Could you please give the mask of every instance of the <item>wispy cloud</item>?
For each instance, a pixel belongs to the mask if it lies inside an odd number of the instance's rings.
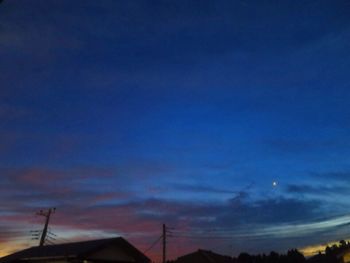
[[[328,185],[308,185],[306,184],[302,185],[291,184],[287,185],[286,190],[288,193],[299,194],[308,194],[320,196],[338,195],[342,195],[346,194],[349,190],[349,187],[342,185],[336,185],[332,184],[327,186]]]
[[[217,188],[212,186],[208,186],[196,184],[197,185],[191,184],[183,184],[177,183],[179,184],[173,184],[172,187],[178,191],[187,191],[191,192],[208,193],[226,194],[230,194],[230,195],[238,193],[236,192],[238,191],[228,190],[230,189]]]
[[[350,172],[345,169],[344,171],[338,171],[320,172],[314,172],[310,174],[315,178],[317,178],[328,181],[336,181],[345,183],[349,182]]]

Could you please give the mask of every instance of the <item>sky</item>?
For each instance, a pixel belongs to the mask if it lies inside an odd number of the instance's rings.
[[[163,222],[169,227],[168,257],[172,259],[199,248],[208,249],[224,254],[283,252],[292,248],[303,249],[350,237],[350,111],[349,107],[350,93],[349,69],[350,65],[350,2],[346,0],[265,1],[245,0],[226,1],[166,0],[99,1],[39,0],[32,1],[4,0],[0,7],[0,256],[38,243],[30,235],[43,227],[44,218],[34,215],[38,210],[57,207],[50,221],[50,231],[57,235],[53,243],[117,236],[123,236],[153,259],[159,259],[161,252],[160,243],[147,250],[160,235]]]

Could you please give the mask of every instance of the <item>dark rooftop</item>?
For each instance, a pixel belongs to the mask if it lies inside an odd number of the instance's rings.
[[[4,263],[25,260],[32,259],[55,258],[84,258],[90,253],[103,248],[108,245],[113,244],[123,248],[133,254],[138,261],[143,262],[149,262],[149,259],[133,246],[120,236],[116,238],[101,239],[95,240],[86,241],[67,243],[63,244],[32,247],[24,250],[22,250],[4,257],[0,259],[0,263]]]
[[[221,255],[208,250],[199,249],[198,251],[179,257],[175,262],[178,263],[194,263],[192,262],[201,263],[232,263],[236,261],[232,258],[228,256]]]

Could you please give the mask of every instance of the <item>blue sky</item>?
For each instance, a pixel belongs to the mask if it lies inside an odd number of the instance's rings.
[[[32,227],[40,227],[41,221],[33,216],[36,210],[51,206],[58,207],[51,227],[63,237],[72,239],[123,234],[141,248],[146,248],[160,233],[161,224],[166,223],[184,236],[180,245],[175,239],[168,255],[175,257],[191,249],[202,247],[225,253],[282,251],[348,238],[350,174],[349,159],[349,70],[350,5],[349,1],[138,1],[30,1],[6,0],[0,4],[0,144],[1,202],[3,217],[0,221],[2,253],[27,245],[30,239],[26,231]],[[213,246],[212,238],[224,237]],[[210,233],[211,239],[205,239],[203,233]],[[272,181],[278,182],[277,187],[272,187]],[[157,250],[151,255],[157,257]]]

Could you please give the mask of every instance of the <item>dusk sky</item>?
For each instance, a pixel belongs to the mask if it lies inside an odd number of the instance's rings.
[[[224,254],[284,252],[291,248],[302,248],[350,238],[350,0],[265,1],[255,0],[147,0],[75,0],[4,0],[0,7],[0,256],[38,243],[31,239],[30,230],[42,229],[44,218],[34,214],[41,209],[57,207],[50,223],[50,230],[58,236],[56,242],[123,236],[143,252],[160,236],[163,223],[172,228],[173,235],[169,237],[168,254],[170,259],[199,248],[208,249]],[[162,252],[159,244],[145,254],[156,260]]]

